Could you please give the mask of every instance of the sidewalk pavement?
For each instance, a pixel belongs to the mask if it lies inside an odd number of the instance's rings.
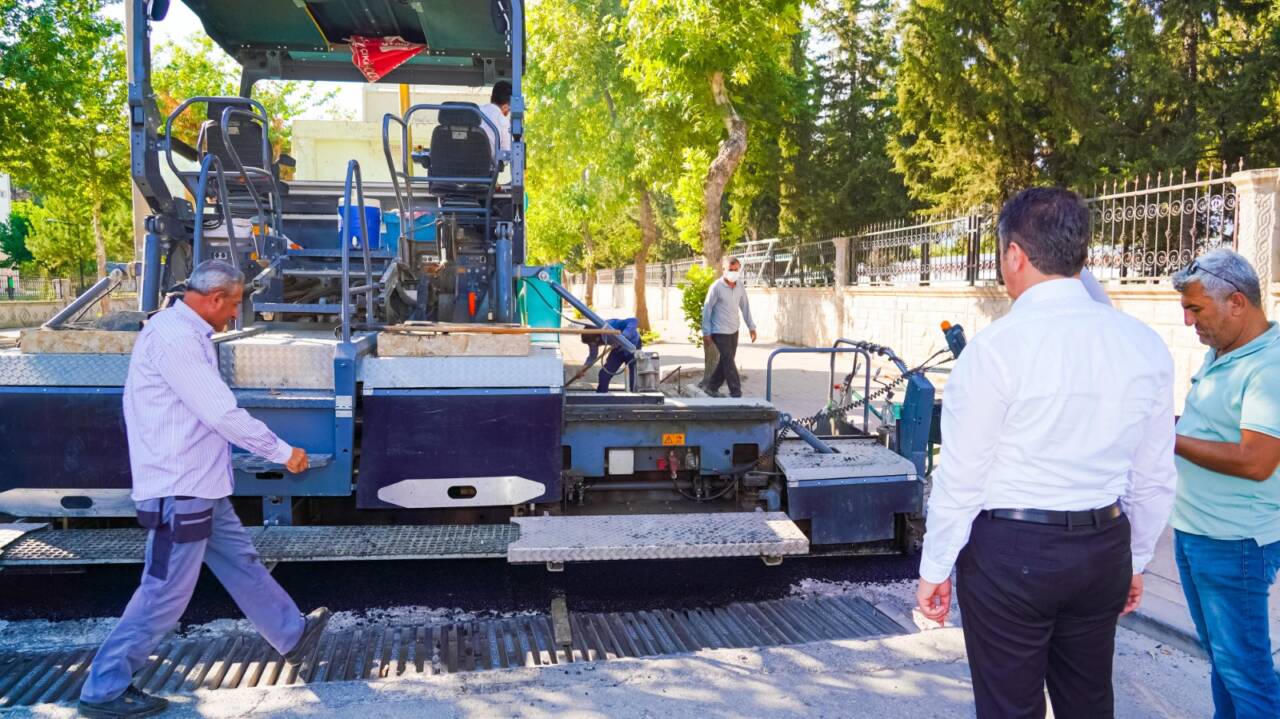
[[[1157,546],[1156,553],[1145,574],[1143,600],[1138,610],[1131,615],[1122,618],[1121,624],[1199,657],[1207,657],[1199,643],[1182,588],[1174,553],[1172,528],[1166,528]],[[1270,598],[1270,634],[1273,650],[1273,659],[1276,672],[1280,675],[1280,583],[1272,587]]]

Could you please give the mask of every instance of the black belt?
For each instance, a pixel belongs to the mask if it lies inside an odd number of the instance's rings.
[[[1069,527],[1098,526],[1119,518],[1123,514],[1119,501],[1105,507],[1091,510],[1073,511],[1042,510],[1036,509],[1000,509],[982,510],[982,516],[997,519]]]

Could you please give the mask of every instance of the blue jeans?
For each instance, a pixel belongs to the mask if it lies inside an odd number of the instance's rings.
[[[1268,594],[1280,568],[1280,541],[1261,546],[1254,540],[1223,540],[1176,531],[1176,558],[1188,604],[1201,644],[1209,655],[1212,668],[1211,679],[1216,719],[1274,719],[1280,716],[1280,679],[1274,671],[1269,633]]]

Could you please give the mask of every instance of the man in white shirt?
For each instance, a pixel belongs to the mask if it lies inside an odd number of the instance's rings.
[[[1111,674],[1117,617],[1136,608],[1142,595],[1142,572],[1169,517],[1175,489],[1172,359],[1160,336],[1140,322],[1091,298],[1079,278],[1087,254],[1089,214],[1077,195],[1061,189],[1035,188],[1019,194],[1002,208],[998,229],[1002,274],[1014,307],[969,342],[944,388],[941,455],[930,496],[918,595],[921,612],[935,621],[946,621],[954,565],[978,717],[1043,717],[1045,683],[1057,719],[1113,717]]]
[[[504,80],[496,82],[491,91],[491,101],[478,107],[483,114],[498,130],[500,143],[496,141],[493,129],[488,122],[481,122],[481,127],[488,137],[494,159],[498,160],[498,151],[510,151],[512,146],[509,115],[512,91],[512,86],[510,82]]]
[[[219,373],[212,333],[224,329],[239,312],[244,288],[243,274],[225,262],[210,260],[198,265],[188,279],[184,299],[151,318],[136,340],[124,389],[123,408],[131,464],[132,492],[140,524],[149,530],[143,578],[118,623],[96,654],[80,696],[80,715],[94,719],[150,716],[166,709],[167,700],[144,693],[131,683],[133,675],[147,664],[151,652],[180,619],[193,593],[203,564],[209,568],[271,646],[293,664],[299,663],[317,646],[330,614],[322,607],[305,616],[258,559],[257,550],[231,505],[234,479],[229,442],[280,464],[293,474],[309,468],[306,451],[289,445],[241,407]]]

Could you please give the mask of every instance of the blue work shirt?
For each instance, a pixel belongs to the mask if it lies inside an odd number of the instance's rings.
[[[606,321],[606,328],[618,330],[621,336],[631,342],[637,349],[642,346],[641,337],[638,327],[638,321],[635,317],[625,319],[612,319]],[[597,356],[600,343],[590,343],[588,358],[584,364],[590,365]],[[614,345],[614,351],[619,353],[620,358],[626,361],[630,361],[632,354],[618,345]]]
[[[1177,424],[1177,432],[1184,436],[1218,442],[1238,443],[1244,429],[1280,438],[1280,327],[1273,321],[1268,330],[1247,344],[1221,357],[1213,349],[1208,352],[1203,367],[1193,378],[1183,414]],[[1260,546],[1280,541],[1280,468],[1264,481],[1256,481],[1214,472],[1181,457],[1176,457],[1179,480],[1171,525],[1182,532],[1226,540],[1254,539]]]

